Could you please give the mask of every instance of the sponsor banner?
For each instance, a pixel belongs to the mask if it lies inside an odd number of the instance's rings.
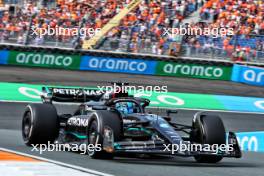
[[[144,74],[148,74],[153,75],[155,71],[156,63],[158,62],[154,61],[150,61],[135,59],[127,59],[104,57],[84,56],[83,55],[81,63],[80,70],[91,70],[109,72],[118,72],[127,73]]]
[[[4,50],[0,50],[0,66],[2,64],[6,65],[7,63],[9,52],[10,51]]]
[[[232,76],[231,80],[235,82],[239,82],[248,84],[253,85],[260,86],[264,86],[264,68],[246,66],[235,64],[234,63],[233,69]]]
[[[241,150],[246,151],[264,152],[264,131],[260,131],[256,132],[246,132],[236,133],[237,137]]]
[[[231,111],[258,112],[264,113],[264,98],[239,97],[231,96],[210,95],[202,94],[198,94],[176,93],[172,92],[162,93],[158,93],[145,91],[143,92],[139,92],[134,94],[134,96],[139,97],[147,98],[151,100],[150,106],[153,107],[176,108],[204,109],[220,110]],[[0,100],[5,101],[20,101],[39,102],[41,101],[40,96],[42,93],[41,88],[45,85],[16,84],[18,83],[0,83]],[[89,89],[96,89],[91,87]],[[63,85],[59,87],[64,87]]]
[[[201,78],[208,79],[226,80],[230,80],[231,75],[232,71],[232,67],[222,66],[205,65],[195,64],[181,63],[169,62],[159,61],[156,70],[156,75],[172,76],[183,77]]]
[[[73,69],[77,69],[78,71],[80,64],[80,56],[74,55],[61,55],[57,54],[41,53],[26,52],[10,51],[9,56],[8,63],[11,65],[33,66],[42,67],[54,68]]]

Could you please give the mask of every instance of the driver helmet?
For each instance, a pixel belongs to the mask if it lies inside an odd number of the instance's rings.
[[[125,114],[126,116],[126,114],[130,114],[134,112],[134,110],[133,103],[131,102],[118,102],[120,103],[116,103],[115,107],[121,114]]]

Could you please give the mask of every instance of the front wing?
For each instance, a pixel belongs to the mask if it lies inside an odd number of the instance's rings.
[[[183,156],[187,157],[191,156],[204,155],[214,155],[226,157],[231,157],[240,158],[242,155],[236,136],[233,132],[229,132],[227,136],[228,136],[227,144],[233,146],[233,150],[219,151],[212,150],[210,151],[202,149],[203,150],[195,151],[186,150],[184,151],[179,150],[174,150],[173,148],[168,147],[173,145],[171,144],[167,144],[161,141],[131,141],[111,142],[114,141],[110,139],[105,136],[104,141],[104,150],[114,153],[126,153],[147,154],[155,154],[168,155]],[[186,144],[187,141],[182,141]],[[201,146],[205,147],[205,144]]]

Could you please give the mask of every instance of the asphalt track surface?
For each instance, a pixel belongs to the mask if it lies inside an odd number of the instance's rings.
[[[26,105],[25,103],[12,103],[0,102],[0,147],[18,151],[55,160],[114,175],[120,176],[145,175],[143,176],[178,175],[191,176],[195,175],[212,176],[221,176],[225,175],[235,176],[250,175],[263,176],[264,162],[264,153],[259,153],[249,152],[243,153],[243,158],[239,159],[226,158],[221,162],[217,164],[200,164],[195,162],[193,158],[167,157],[156,156],[154,157],[143,156],[139,157],[117,157],[113,160],[97,160],[91,159],[87,156],[71,152],[44,152],[41,156],[37,151],[32,152],[30,148],[25,146],[22,140],[21,131],[20,132],[22,114]],[[0,67],[0,81],[5,82],[18,82],[48,84],[73,85],[88,86],[102,85],[110,81],[123,80],[139,84],[144,81],[144,85],[168,85],[170,91],[203,93],[222,94],[250,96],[259,96],[263,92],[262,88],[253,88],[240,84],[230,83],[218,81],[212,81],[189,79],[190,80],[167,77],[149,77],[138,75],[112,74],[108,73],[82,72],[57,71],[49,69],[30,69],[10,67]],[[219,112],[206,112],[210,114],[219,114],[224,122],[227,131],[233,131],[237,132],[244,131],[257,131],[264,130],[264,117],[260,114],[254,114]],[[190,124],[193,114],[197,111],[186,111],[182,110],[172,118],[173,120],[182,123]],[[66,105],[56,105],[59,113],[66,113],[71,112],[77,107]],[[152,112],[164,115],[164,110],[151,109]],[[189,88],[184,88],[187,84]]]

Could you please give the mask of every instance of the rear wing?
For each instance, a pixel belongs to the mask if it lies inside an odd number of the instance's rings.
[[[97,89],[93,89],[75,88],[71,88],[51,87],[42,87],[42,93],[41,98],[44,104],[45,103],[52,103],[53,101],[60,102],[74,102],[79,103],[91,101],[99,101],[104,94],[105,93],[101,90]]]

